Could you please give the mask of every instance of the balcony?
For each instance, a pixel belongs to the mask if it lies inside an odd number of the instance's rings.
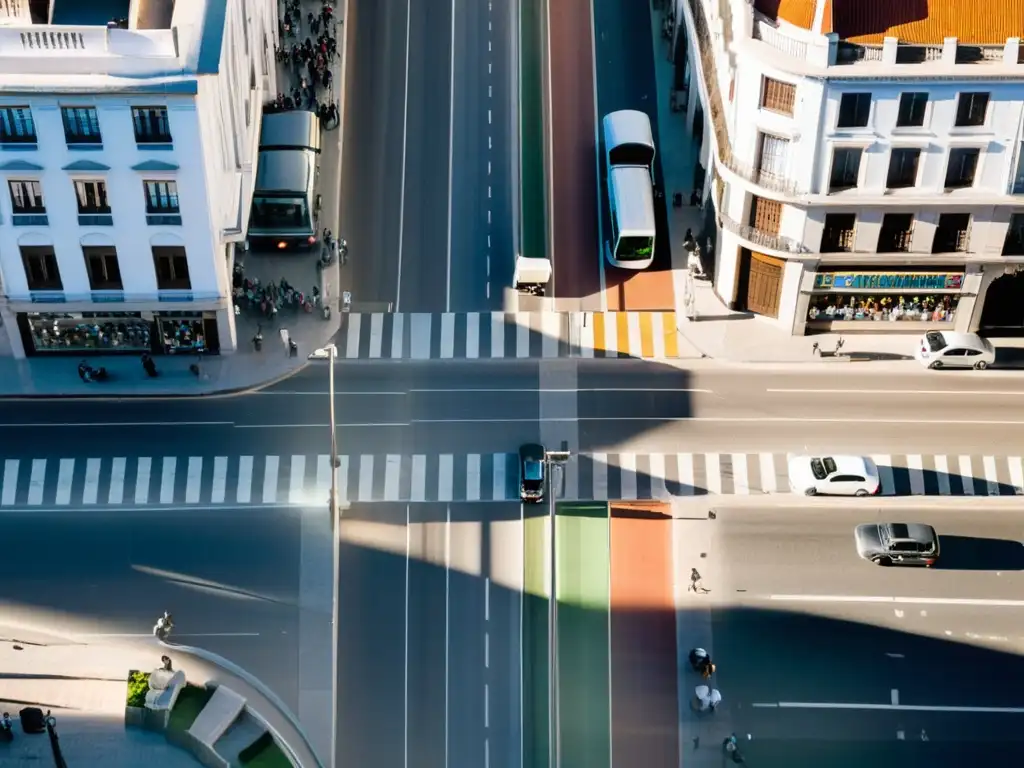
[[[98,74],[132,76],[161,75],[173,70],[178,57],[177,31],[170,29],[140,30],[90,26],[84,27],[35,25],[20,27],[0,27],[0,74]]]
[[[212,302],[227,301],[228,297],[222,296],[215,292],[204,292],[188,290],[160,290],[149,293],[135,293],[113,290],[74,292],[47,290],[31,290],[26,293],[6,295],[7,300],[13,302],[40,303],[150,303]]]
[[[765,249],[792,254],[808,253],[810,251],[800,243],[788,237],[758,229],[751,225],[744,225],[737,222],[726,215],[720,214],[719,219],[723,227],[727,230],[749,242]]]

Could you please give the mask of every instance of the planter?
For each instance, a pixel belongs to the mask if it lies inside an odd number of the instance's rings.
[[[134,727],[143,728],[147,710],[143,707],[125,706],[125,727]]]
[[[156,710],[145,708],[143,711],[143,720],[142,727],[146,730],[162,733],[166,731],[170,713],[170,710]]]

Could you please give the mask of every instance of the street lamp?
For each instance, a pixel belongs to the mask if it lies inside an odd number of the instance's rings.
[[[561,483],[555,481],[555,473],[557,469],[560,481],[563,467],[570,457],[569,451],[545,451],[545,462],[548,468],[547,477],[547,490],[550,533],[550,554],[549,637],[549,732],[550,768],[559,768],[561,755],[559,727],[558,723],[559,705],[557,633],[556,535],[556,492]]]

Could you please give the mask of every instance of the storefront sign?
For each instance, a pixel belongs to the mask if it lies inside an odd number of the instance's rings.
[[[964,273],[916,273],[906,272],[892,273],[870,272],[840,272],[838,273],[816,273],[814,287],[817,290],[848,291],[879,291],[883,290],[924,291],[961,291]]]

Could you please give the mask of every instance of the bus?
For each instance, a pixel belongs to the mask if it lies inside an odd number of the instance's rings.
[[[656,230],[651,179],[649,172],[646,168],[638,166],[620,166],[611,168],[608,179],[609,198],[612,229],[611,239],[605,242],[607,260],[614,267],[629,269],[643,269],[649,266],[653,261]]]
[[[317,243],[318,227],[315,194],[318,157],[321,149],[319,118],[312,112],[300,109],[266,114],[262,118],[258,162],[248,234],[250,245],[278,250],[311,248]]]
[[[647,268],[653,261],[656,229],[654,211],[653,180],[653,164],[655,156],[655,146],[650,120],[646,113],[633,110],[623,110],[607,114],[603,119],[604,159],[607,192],[611,223],[611,238],[605,242],[606,258],[611,265],[620,268],[639,270]]]

